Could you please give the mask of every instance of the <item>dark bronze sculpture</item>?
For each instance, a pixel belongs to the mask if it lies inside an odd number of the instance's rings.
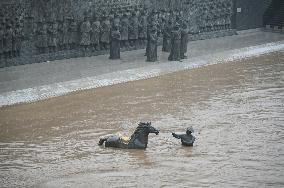
[[[183,59],[187,58],[188,57],[184,54],[187,52],[188,36],[189,30],[186,22],[184,21],[183,21],[181,29],[181,41],[180,58]]]
[[[148,30],[149,34],[148,32],[147,43],[147,47],[146,52],[147,60],[145,61],[149,62],[153,62],[157,61],[157,43],[158,39],[157,32],[157,28],[154,26],[150,26],[150,29]]]
[[[147,148],[148,140],[148,136],[150,133],[154,133],[157,135],[159,134],[159,130],[151,126],[151,122],[147,122],[147,123],[140,122],[138,125],[138,126],[130,138],[126,137],[122,137],[117,135],[114,135],[106,136],[102,138],[100,138],[98,145],[103,145],[104,141],[105,143],[105,147],[111,147],[129,149],[145,149]]]
[[[172,25],[172,21],[170,18],[167,23],[165,25],[163,33],[163,44],[162,51],[166,52],[170,52],[171,48],[171,37]]]
[[[171,61],[179,61],[181,60],[180,55],[181,38],[181,33],[180,26],[178,22],[176,22],[175,26],[172,31],[171,36],[171,50],[168,60]]]
[[[110,57],[108,58],[113,59],[120,59],[120,42],[121,34],[120,36],[119,26],[115,25],[117,26],[114,26],[111,32],[111,36],[110,53]]]
[[[180,134],[172,133],[172,136],[178,139],[181,139],[182,145],[187,146],[193,146],[194,141],[195,143],[195,137],[191,134],[195,132],[194,131],[192,127],[189,127],[188,129],[187,127],[186,134]]]

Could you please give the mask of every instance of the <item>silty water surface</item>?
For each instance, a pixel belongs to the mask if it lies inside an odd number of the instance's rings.
[[[214,65],[167,75],[151,79],[132,82],[77,93],[40,102],[1,108],[0,113],[0,164],[0,187],[260,187],[284,187],[284,56],[283,52],[268,55],[243,61]],[[126,135],[130,135],[140,120],[152,121],[152,125],[160,129],[158,137],[152,133],[149,137],[148,149],[144,150],[127,150],[99,147],[97,143],[100,136],[113,133],[120,132]],[[193,126],[195,130],[196,142],[193,148],[182,147],[179,141],[171,137],[170,133],[174,131],[183,132],[187,126]]]

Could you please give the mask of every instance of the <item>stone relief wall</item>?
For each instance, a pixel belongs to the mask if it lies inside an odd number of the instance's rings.
[[[115,25],[119,26],[121,34],[122,50],[132,50],[145,47],[145,39],[147,35],[147,24],[149,24],[149,16],[153,11],[158,15],[157,22],[159,30],[159,38],[162,38],[165,26],[169,19],[173,18],[184,21],[188,24],[189,30],[192,35],[192,39],[202,38],[202,36],[213,37],[219,36],[222,33],[226,33],[231,32],[232,0],[188,0],[18,0],[0,1],[0,67],[12,66],[16,65],[41,62],[67,58],[90,56],[108,53],[111,28]]]

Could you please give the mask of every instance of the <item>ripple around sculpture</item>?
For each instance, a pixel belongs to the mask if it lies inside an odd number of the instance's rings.
[[[284,56],[283,51],[264,56],[234,63],[218,64],[144,80],[111,86],[51,99],[36,103],[0,108],[0,173],[0,187],[24,187],[28,186],[45,187],[179,187],[284,187]],[[148,148],[144,150],[127,150],[99,147],[97,143],[100,136],[116,132],[120,132],[126,135],[130,135],[140,121],[152,121],[152,125],[160,129],[159,136],[149,136]],[[194,126],[196,140],[193,148],[182,147],[179,141],[170,136],[172,131],[183,132],[187,126]]]

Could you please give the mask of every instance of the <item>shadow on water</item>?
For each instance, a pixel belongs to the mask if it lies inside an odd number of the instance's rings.
[[[81,92],[36,103],[0,108],[0,150],[0,180],[1,187],[23,187],[27,186],[46,187],[181,187],[255,187],[259,186],[276,187],[284,187],[284,107],[284,58],[283,51],[265,56],[238,62],[214,65],[167,75],[151,79],[122,84]],[[99,147],[97,143],[100,136],[119,132],[130,137],[139,120],[152,121],[153,126],[161,130],[159,135],[149,135],[149,141],[147,150],[127,150]],[[193,126],[195,130],[196,142],[194,147],[190,148],[181,146],[180,141],[171,137],[171,132],[183,132],[187,126]]]

